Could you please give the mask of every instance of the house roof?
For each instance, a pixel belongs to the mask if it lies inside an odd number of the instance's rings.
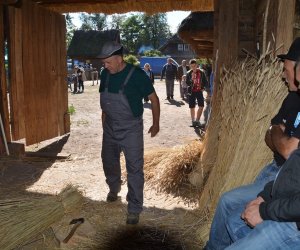
[[[75,31],[67,52],[67,55],[72,58],[90,58],[88,59],[96,58],[101,53],[102,45],[107,41],[115,41],[120,42],[120,34],[118,30],[95,31],[95,30],[86,31],[80,30],[76,30],[78,31]]]
[[[164,12],[177,10],[188,11],[212,11],[214,8],[214,0],[190,0],[186,1],[178,0],[31,0],[42,6],[59,13],[76,12],[100,13],[111,14],[120,13],[124,13],[132,11],[136,11],[145,12],[149,14],[160,12]]]
[[[214,24],[213,21],[213,13],[215,13],[211,11],[209,12],[203,12],[197,11],[199,12],[193,12],[182,21],[179,27],[178,31],[193,31],[197,30],[197,31],[205,29],[213,29]]]
[[[157,49],[161,51],[163,50],[170,44],[177,43],[175,44],[182,43],[183,43],[183,40],[177,35],[179,34],[174,34],[171,38],[166,41],[162,46]]]
[[[193,12],[182,21],[179,27],[178,32],[179,36],[185,41],[190,44],[197,55],[203,57],[207,57],[211,58],[213,54],[214,35],[213,28],[214,27],[213,18],[214,15],[213,12]]]

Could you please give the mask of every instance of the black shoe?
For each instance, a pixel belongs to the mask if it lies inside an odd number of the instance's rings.
[[[128,213],[126,223],[127,224],[133,225],[138,224],[139,220],[139,214],[137,213]]]
[[[117,201],[118,197],[118,194],[121,190],[121,184],[117,190],[117,192],[114,192],[110,191],[107,196],[106,201],[108,202],[112,202]]]
[[[113,202],[117,201],[118,197],[117,193],[109,192],[106,199],[107,202]]]
[[[173,95],[171,97],[172,100],[174,100]]]
[[[166,96],[168,97],[165,99],[170,100],[170,96]]]

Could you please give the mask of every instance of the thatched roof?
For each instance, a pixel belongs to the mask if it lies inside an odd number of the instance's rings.
[[[180,27],[179,25],[178,33],[181,38],[191,45],[196,54],[201,57],[207,57],[211,58],[213,53],[213,44],[214,40],[213,29],[214,26],[213,21],[213,12],[193,12],[182,21]]]
[[[128,12],[133,11],[145,12],[150,14],[152,13],[172,11],[176,10],[189,11],[212,11],[214,8],[214,0],[184,0],[186,1],[178,0],[113,0],[32,0],[40,5],[59,13],[76,12],[101,13],[109,14],[120,13],[124,13]]]
[[[97,57],[101,52],[102,46],[106,41],[115,41],[120,42],[120,34],[118,30],[95,31],[94,30],[86,31],[80,30],[76,30],[78,31],[75,31],[69,47],[67,53],[68,56],[72,58],[84,58],[93,59]]]
[[[176,34],[174,35],[169,39],[160,47],[159,48],[158,50],[162,51],[170,44],[174,43],[176,44],[181,43],[184,41],[177,35],[179,34]]]

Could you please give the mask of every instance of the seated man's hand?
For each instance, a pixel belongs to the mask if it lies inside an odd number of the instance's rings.
[[[241,217],[245,222],[245,223],[251,227],[254,227],[259,224],[263,222],[259,212],[259,205],[264,201],[262,197],[257,197],[256,199],[247,204],[247,205],[244,211],[241,216]]]

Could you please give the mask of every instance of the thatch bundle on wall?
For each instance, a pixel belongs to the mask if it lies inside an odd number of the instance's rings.
[[[247,59],[242,63],[236,63],[228,70],[224,69],[224,74],[221,78],[217,98],[221,101],[213,103],[213,118],[208,126],[207,135],[204,142],[204,151],[202,157],[197,166],[197,170],[189,177],[193,181],[204,188],[199,201],[200,210],[212,212],[211,216],[221,194],[225,191],[237,186],[251,182],[264,165],[272,159],[272,154],[265,144],[264,139],[265,132],[268,128],[271,119],[279,109],[280,104],[288,92],[281,80],[281,68],[276,60],[265,63],[259,62],[253,59]],[[201,234],[205,234],[209,231],[205,229]],[[214,130],[219,131],[218,135],[214,134]]]
[[[62,219],[64,215],[76,213],[81,210],[83,203],[83,197],[80,191],[75,187],[68,185],[56,196],[45,197],[41,198],[25,198],[21,197],[17,199],[0,200],[0,218],[1,222],[0,235],[0,249],[5,250],[18,248],[40,234],[44,232],[54,223]]]
[[[171,1],[167,0],[148,0],[144,1],[134,0],[100,0],[96,1],[82,0],[77,1],[71,4],[69,0],[64,0],[60,1],[54,0],[32,0],[39,4],[56,12],[64,13],[69,12],[81,12],[96,13],[96,12],[109,14],[120,13],[124,13],[132,11],[136,11],[145,12],[151,14],[159,12],[164,12],[176,10],[184,10],[188,11],[192,10],[213,11],[214,0],[188,0],[190,1],[174,0]]]

